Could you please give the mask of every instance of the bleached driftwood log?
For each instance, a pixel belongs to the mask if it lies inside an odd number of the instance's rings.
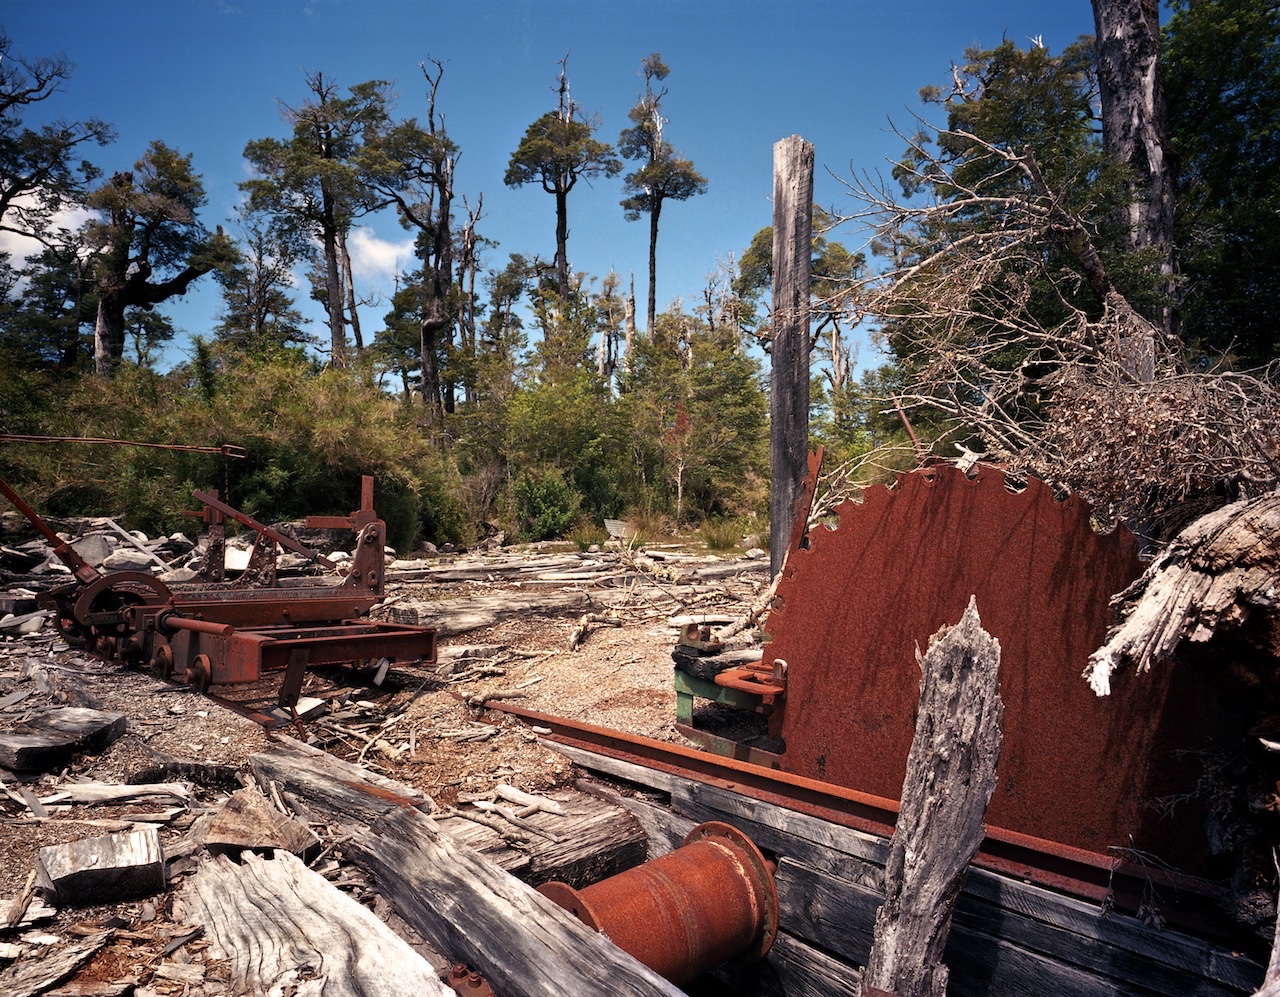
[[[1109,695],[1112,672],[1128,661],[1140,672],[1170,658],[1180,642],[1204,643],[1221,630],[1239,627],[1257,612],[1275,612],[1280,602],[1280,491],[1229,505],[1199,518],[1179,534],[1164,553],[1150,564],[1142,576],[1112,600],[1124,621],[1110,633],[1107,643],[1092,655],[1085,676],[1096,695]]]
[[[165,889],[164,857],[156,829],[149,829],[85,839],[41,848],[37,856],[37,883],[52,891],[59,906],[111,903],[157,893]]]
[[[314,978],[306,992],[321,997],[360,997],[371,994],[453,995],[453,991],[437,978],[431,965],[374,914],[285,851],[269,861],[246,852],[242,866],[222,856],[202,864],[183,895],[187,919],[204,926],[218,956],[230,959],[234,994],[279,993],[289,981],[299,982],[303,973]]]
[[[885,901],[876,914],[874,940],[863,978],[864,995],[878,989],[900,997],[945,997],[949,971],[942,961],[954,907],[967,867],[985,836],[984,816],[996,783],[996,771],[1002,736],[1003,707],[998,688],[999,644],[981,625],[973,598],[959,624],[935,636],[921,662],[923,673],[917,721],[907,766],[900,811],[885,864]]]

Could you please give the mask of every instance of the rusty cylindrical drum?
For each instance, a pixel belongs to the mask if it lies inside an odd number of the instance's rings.
[[[678,985],[694,979],[727,959],[757,960],[767,953],[777,933],[779,906],[773,875],[774,867],[744,833],[722,822],[707,822],[694,827],[679,849],[578,891],[560,881],[544,884],[538,890],[666,979]]]

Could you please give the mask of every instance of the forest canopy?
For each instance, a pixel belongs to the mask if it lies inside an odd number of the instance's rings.
[[[717,183],[679,150],[697,122],[661,113],[681,70],[656,51],[640,59],[642,90],[614,135],[578,101],[566,56],[549,106],[513,141],[504,183],[555,203],[543,246],[499,246],[486,236],[484,191],[456,188],[460,145],[446,126],[446,61],[422,62],[423,103],[410,107],[381,79],[343,86],[321,71],[302,76],[286,107],[277,133],[244,137],[242,199],[234,218],[209,218],[199,162],[156,136],[129,169],[106,175],[92,164],[94,150],[115,138],[105,121],[30,124],[73,72],[70,62],[22,52],[20,39],[0,38],[0,230],[39,239],[38,253],[0,260],[0,415],[6,433],[244,447],[243,461],[189,451],[5,443],[0,471],[49,513],[102,511],[147,529],[177,529],[189,489],[217,484],[231,502],[265,522],[349,510],[359,474],[374,474],[397,547],[485,536],[601,538],[604,519],[630,517],[650,532],[729,522],[740,532],[767,536],[770,228],[714,263],[699,300],[658,309],[654,289],[663,260],[658,221]],[[1276,484],[1274,364],[1280,349],[1269,320],[1280,282],[1280,12],[1264,0],[1175,0],[1150,49],[1161,70],[1159,163],[1141,136],[1108,136],[1117,80],[1114,51],[1085,36],[1055,54],[1036,41],[967,50],[928,83],[891,183],[851,175],[855,205],[814,205],[811,438],[852,481],[913,464],[926,451],[953,458],[957,445],[1062,481],[1127,518],[1166,517]],[[649,223],[647,292],[638,311],[633,277],[575,272],[568,262],[578,180],[619,186],[618,212]],[[416,247],[390,302],[375,307],[362,293],[353,227],[372,213],[392,212]],[[163,306],[199,281],[217,286],[222,309],[174,370],[157,367],[175,332]],[[307,293],[326,317],[321,331],[302,318]],[[860,357],[853,344],[870,333],[880,350]]]

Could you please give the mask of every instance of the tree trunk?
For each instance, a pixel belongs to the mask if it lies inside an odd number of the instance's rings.
[[[567,191],[556,190],[555,194],[556,200],[556,252],[555,263],[557,274],[558,293],[561,304],[562,313],[569,294],[569,281],[567,255]]]
[[[328,318],[331,336],[331,363],[338,367],[345,366],[346,356],[345,316],[343,306],[342,283],[339,266],[338,235],[337,225],[332,221],[332,198],[327,194],[323,196],[325,219],[322,225],[322,244],[325,267],[325,281]]]
[[[634,277],[632,273],[629,291],[624,305],[625,369],[630,372],[632,366],[636,334],[637,328],[635,318],[636,305],[634,287]]]
[[[771,569],[775,576],[782,566],[808,462],[810,277],[814,147],[799,136],[792,136],[774,144],[774,181],[772,327],[770,414],[771,499],[770,503]]]
[[[1109,155],[1133,169],[1133,187],[1122,218],[1128,250],[1162,247],[1161,273],[1168,276],[1173,274],[1174,172],[1169,158],[1166,109],[1160,60],[1160,32],[1157,0],[1093,0],[1104,147]],[[1172,317],[1167,308],[1163,324],[1167,333],[1171,327]]]
[[[661,199],[653,198],[650,214],[650,221],[648,271],[649,282],[647,308],[647,331],[651,339],[655,322],[656,308],[656,247],[661,207]]]
[[[123,355],[125,336],[125,326],[122,307],[116,308],[111,307],[110,295],[104,294],[99,298],[95,325],[95,368],[97,374],[109,377],[113,374]]]
[[[361,356],[364,347],[361,330],[359,323],[356,297],[354,291],[354,281],[345,232],[339,230],[337,240],[338,247],[340,251],[342,266],[342,273],[347,313],[352,330],[356,355]]]
[[[433,299],[428,308],[428,313],[421,323],[420,358],[421,368],[421,383],[420,388],[428,423],[434,423],[440,413],[440,402],[441,398],[439,376],[435,355],[438,333],[445,324],[440,315],[442,308],[438,300]]]

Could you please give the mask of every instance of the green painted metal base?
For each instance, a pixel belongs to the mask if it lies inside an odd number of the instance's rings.
[[[709,752],[766,767],[779,768],[780,755],[698,729],[693,724],[693,709],[695,697],[736,708],[764,714],[770,711],[760,695],[720,686],[708,680],[697,678],[677,669],[673,672],[677,704],[676,728],[684,736]]]

